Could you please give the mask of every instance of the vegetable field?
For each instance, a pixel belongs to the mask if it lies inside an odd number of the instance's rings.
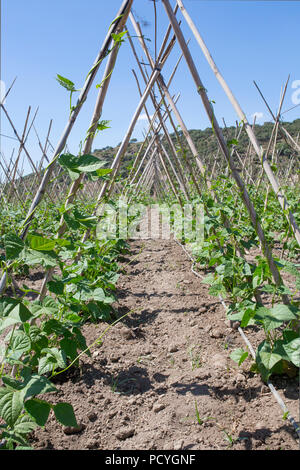
[[[254,83],[273,124],[263,128],[263,142],[258,137],[256,121],[249,122],[234,93],[219,70],[194,20],[181,0],[153,2],[154,39],[149,40],[133,10],[135,0],[123,0],[114,18],[108,18],[104,39],[93,64],[82,73],[84,83],[80,89],[70,78],[57,73],[57,87],[64,89],[69,118],[57,144],[51,145],[51,120],[45,142],[41,142],[30,107],[22,130],[17,130],[9,111],[9,98],[13,90],[13,82],[1,103],[1,115],[10,125],[18,144],[17,150],[9,159],[0,151],[0,450],[44,449],[183,450],[295,450],[299,449],[300,285],[300,165],[299,120],[286,124],[281,117],[289,79],[283,86],[277,111],[272,110],[260,87]],[[127,45],[136,61],[133,79],[141,96],[122,142],[107,155],[107,149],[93,151],[94,140],[114,124],[102,117],[103,105],[108,94],[118,58]],[[211,99],[180,27],[185,22],[204,59],[236,112],[237,120],[233,128],[217,122],[215,100]],[[195,85],[195,106],[207,115],[210,125],[206,135],[195,141],[195,131],[189,131],[180,110],[180,96],[173,93],[172,82],[177,73],[190,74]],[[70,153],[67,140],[93,86],[99,93],[77,154]],[[39,163],[33,161],[27,148],[27,137],[34,129],[41,154]],[[157,42],[158,15],[165,15],[169,24],[161,46]],[[143,142],[132,137],[141,113],[147,118]],[[32,172],[24,176],[22,166],[24,159],[31,165]],[[173,66],[170,76],[164,79],[164,64]],[[170,64],[172,51],[177,53],[177,62]]]

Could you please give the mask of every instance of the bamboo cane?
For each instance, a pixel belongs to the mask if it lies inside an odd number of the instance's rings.
[[[168,161],[174,175],[181,189],[187,200],[189,198],[184,182],[183,177],[181,178],[176,171],[170,158],[161,142],[160,142],[162,150],[166,157]],[[153,94],[151,94],[152,101],[154,106],[156,109],[160,122],[161,126],[166,136],[168,133],[157,102]],[[146,105],[144,107],[149,123],[149,125],[151,125],[151,121]],[[134,74],[136,79],[138,88],[138,89],[141,96],[141,92],[138,80],[136,74]],[[158,137],[156,132],[155,139],[157,143]],[[175,157],[175,162],[177,157],[176,151],[174,151]],[[146,78],[144,74],[143,73],[143,77],[146,83]],[[178,165],[177,168],[178,170]]]
[[[68,137],[71,131],[83,104],[86,100],[89,91],[102,61],[106,55],[112,39],[111,33],[115,33],[122,19],[122,18],[127,9],[131,7],[133,0],[124,0],[118,13],[116,21],[112,24],[108,32],[101,49],[87,77],[75,107],[71,113],[66,127],[55,149],[53,158],[46,170],[39,188],[26,217],[25,227],[21,235],[21,239],[25,237],[38,204],[39,204],[43,197],[45,190],[50,178],[54,164],[65,146]],[[0,291],[1,293],[1,286]]]
[[[204,107],[212,125],[221,150],[229,165],[233,176],[240,191],[242,199],[247,209],[253,225],[259,238],[261,244],[262,250],[266,257],[272,275],[277,286],[283,285],[283,282],[275,262],[272,255],[271,250],[266,240],[264,233],[253,205],[243,182],[239,175],[236,171],[229,151],[210,102],[207,96],[206,92],[192,58],[176,19],[174,16],[168,0],[162,0],[165,9],[173,28],[196,86],[197,90],[201,97]],[[287,295],[283,295],[282,298],[285,303],[289,303]]]
[[[20,236],[23,240],[26,236],[37,207],[43,198],[48,183],[50,179],[53,167],[56,161],[66,144],[69,135],[71,131],[84,102],[86,101],[89,91],[102,61],[108,52],[110,44],[112,41],[112,35],[117,29],[124,15],[131,7],[133,0],[124,0],[119,10],[115,21],[111,25],[102,46],[90,71],[87,76],[76,105],[72,111],[65,129],[54,151],[54,156],[46,170],[39,188],[29,209],[24,223],[24,227]],[[7,273],[4,273],[0,282],[0,295],[5,290],[6,284]],[[2,102],[0,106],[4,109]]]
[[[112,172],[110,181],[105,181],[100,190],[97,200],[95,209],[93,214],[95,215],[97,213],[98,209],[101,204],[104,197],[109,198],[115,182],[115,180],[119,170],[123,156],[126,151],[128,144],[137,121],[142,109],[157,78],[161,70],[162,65],[158,63],[155,69],[152,74],[148,84],[146,88],[135,112],[129,125],[129,127],[122,141],[117,153],[111,166]],[[82,238],[82,244],[86,241],[90,234],[89,228],[84,234]],[[80,255],[80,250],[76,256],[75,260],[78,260]]]
[[[159,79],[159,83],[176,118],[181,128],[189,146],[203,177],[205,177],[205,171],[204,166],[189,133],[179,112],[172,98],[161,74],[160,73]],[[150,55],[147,47],[143,38],[141,30],[132,13],[130,15],[130,19],[138,37],[142,48],[147,58],[152,66],[153,67],[154,63]],[[209,185],[209,182],[206,183]]]
[[[31,106],[29,106],[27,114],[25,121],[24,128],[22,133],[21,140],[19,147],[18,153],[14,166],[14,171],[12,177],[12,181],[14,184],[18,165],[19,161],[23,146],[25,138],[26,130],[31,110]],[[8,196],[8,201],[10,200],[12,192]]]
[[[137,55],[133,42],[129,33],[127,31],[127,36],[133,53],[137,63],[142,76],[146,84],[149,79],[147,81],[147,79],[144,73]],[[151,132],[155,118],[158,114],[157,108],[158,109],[159,109],[162,102],[162,99],[161,102],[156,106],[155,107],[155,113],[151,121],[151,125],[147,134],[148,135],[150,131]],[[168,84],[169,86],[172,81],[179,64],[182,57],[182,55],[181,55],[170,77]],[[161,57],[164,47],[167,41],[170,30],[170,28],[168,28],[168,30],[163,42],[159,55],[159,57]],[[139,152],[134,163],[131,171],[129,176],[129,180],[131,178],[132,174],[136,167],[136,165],[140,155],[140,152]]]
[[[262,151],[262,149],[258,142],[251,126],[248,121],[246,116],[232,92],[223,77],[220,73],[199,32],[191,18],[188,14],[183,4],[182,0],[177,0],[180,9],[194,35],[206,58],[215,75],[225,92],[239,117],[244,123],[246,131],[258,157],[262,159],[262,165],[281,206],[292,227],[294,234],[299,245],[300,245],[300,231],[293,214],[289,209],[289,205],[284,193],[280,187],[268,161]],[[168,0],[162,0],[165,7],[169,11],[168,15],[172,13],[170,5]],[[204,94],[200,92],[201,95]]]
[[[89,154],[91,150],[99,120],[101,116],[104,102],[109,86],[112,74],[120,47],[120,43],[117,48],[116,46],[110,54],[104,73],[101,87],[98,94],[93,114],[83,149],[83,154]],[[66,208],[73,202],[75,198],[81,183],[85,175],[83,172],[71,185],[64,205]],[[51,278],[55,269],[53,268],[47,271],[44,278],[40,292],[39,298],[40,300],[45,296],[47,283]],[[57,231],[56,238],[60,238],[66,230],[67,226],[64,217],[61,215],[60,223]],[[120,32],[123,28],[126,21],[127,16],[125,12],[125,15],[115,32]]]

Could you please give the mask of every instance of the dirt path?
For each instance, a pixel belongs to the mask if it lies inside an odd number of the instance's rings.
[[[151,449],[168,450],[191,449],[195,450],[212,449],[298,449],[298,443],[291,425],[282,419],[282,412],[269,390],[256,375],[247,372],[250,362],[241,369],[229,358],[230,352],[237,347],[245,347],[238,332],[228,327],[222,305],[217,299],[208,295],[208,288],[190,271],[191,263],[180,247],[173,240],[145,240],[131,242],[131,256],[122,262],[127,274],[120,275],[117,293],[118,301],[115,306],[120,315],[131,312],[124,320],[108,332],[101,347],[93,348],[92,357],[82,356],[81,373],[57,385],[60,393],[46,396],[54,402],[68,401],[73,404],[78,421],[82,424],[82,432],[75,434],[66,434],[52,416],[45,428],[34,433],[32,444],[37,449]],[[283,377],[275,384],[294,417],[298,419],[298,401],[297,378],[286,381]],[[98,337],[107,325],[85,325],[84,332],[88,345]],[[255,342],[262,341],[254,326],[250,331],[251,340]]]

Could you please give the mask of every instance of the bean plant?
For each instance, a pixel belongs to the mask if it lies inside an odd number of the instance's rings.
[[[181,242],[190,246],[198,268],[207,273],[202,282],[209,285],[209,294],[225,299],[227,304],[227,318],[245,328],[255,325],[262,328],[265,338],[257,347],[255,364],[251,366],[251,371],[260,373],[263,380],[267,382],[271,375],[284,374],[295,376],[300,365],[300,346],[299,325],[300,315],[299,304],[300,276],[298,259],[299,255],[299,248],[291,235],[291,229],[275,195],[270,194],[268,207],[264,209],[265,193],[262,189],[258,193],[250,185],[248,189],[253,198],[256,192],[255,204],[258,215],[263,221],[263,226],[269,245],[275,249],[281,241],[281,256],[273,254],[279,273],[288,273],[294,281],[294,287],[275,284],[266,258],[260,250],[259,241],[253,226],[249,222],[248,215],[230,178],[222,175],[211,184],[218,197],[218,202],[205,192],[193,200],[194,204],[202,203],[204,207],[204,219],[205,235],[203,241],[199,242],[189,240],[182,235]],[[293,210],[299,224],[300,219],[299,206],[299,191],[286,190]],[[241,349],[232,352],[231,358],[240,365],[248,356],[248,352]],[[284,303],[282,299],[284,295],[288,296],[290,303]],[[223,223],[226,219],[230,224]],[[170,206],[175,202],[170,200]],[[278,239],[277,245],[274,238]],[[251,256],[252,251],[255,255]]]

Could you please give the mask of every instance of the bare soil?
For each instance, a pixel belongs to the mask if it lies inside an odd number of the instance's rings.
[[[92,357],[81,356],[79,369],[57,377],[55,383],[59,392],[44,397],[53,402],[68,402],[73,405],[80,428],[76,430],[62,428],[52,415],[44,429],[39,428],[32,434],[31,445],[36,449],[42,449],[169,450],[189,449],[194,450],[299,450],[299,442],[291,424],[282,417],[282,411],[269,389],[258,376],[248,371],[252,362],[248,358],[240,369],[229,357],[232,350],[245,345],[238,331],[229,327],[222,304],[208,293],[208,287],[191,272],[191,263],[182,249],[172,240],[136,240],[130,242],[131,254],[120,263],[124,270],[117,284],[117,301],[114,306],[119,316],[129,314],[105,334],[102,345],[93,346]],[[299,422],[299,400],[298,378],[281,377],[272,381],[294,417]],[[109,325],[104,323],[84,325],[83,332],[89,345],[93,343]],[[254,326],[247,328],[247,334],[255,348],[263,338],[262,332]]]

